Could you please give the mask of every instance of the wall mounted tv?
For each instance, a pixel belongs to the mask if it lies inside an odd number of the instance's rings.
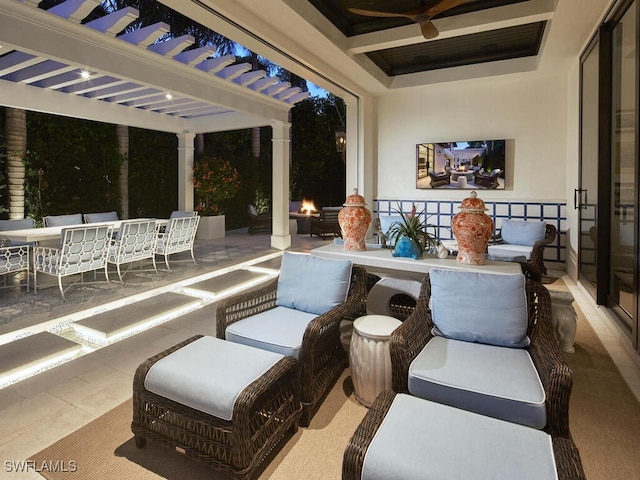
[[[505,189],[505,169],[506,165],[505,140],[478,140],[476,141],[459,141],[435,143],[421,143],[416,145],[416,189]]]

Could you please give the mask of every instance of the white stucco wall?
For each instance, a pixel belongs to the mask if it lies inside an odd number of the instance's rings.
[[[385,198],[455,199],[468,197],[469,190],[420,190],[415,188],[416,143],[492,139],[507,139],[507,187],[505,191],[482,191],[482,199],[488,200],[566,201],[567,154],[576,152],[567,148],[567,76],[541,77],[534,74],[524,74],[426,86],[389,92],[378,100],[378,147],[377,196]]]

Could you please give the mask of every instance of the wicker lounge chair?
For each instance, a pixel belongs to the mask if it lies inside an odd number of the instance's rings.
[[[446,172],[437,173],[433,170],[429,170],[428,174],[431,181],[431,187],[434,188],[445,185],[449,185],[451,181],[451,172],[445,171]]]
[[[397,393],[387,390],[379,395],[352,436],[344,452],[342,468],[342,480],[367,480],[367,475],[363,476],[363,469],[367,456],[371,454],[369,449],[395,400]],[[586,479],[578,450],[571,439],[552,435],[551,439],[558,480],[581,480]],[[459,464],[454,468],[460,476],[461,467],[467,458],[464,451],[459,449],[459,444],[451,445],[443,437],[448,431],[440,432],[416,431],[412,429],[406,433],[436,437],[444,449],[451,447],[451,455],[437,458],[429,458],[431,451],[426,447],[420,455],[425,461],[442,462],[452,459]],[[393,462],[389,464],[388,476],[376,478],[397,478],[397,470],[394,466],[409,464],[415,458],[408,458],[403,451],[393,451]],[[472,478],[488,478],[497,479],[495,471],[487,464],[489,471],[485,471],[483,477],[477,471]],[[523,456],[513,455],[512,461],[517,462],[522,458],[526,458],[528,452],[523,452]],[[486,440],[486,434],[481,437],[477,437],[477,445]],[[421,475],[418,471],[418,478],[426,478],[428,475]],[[533,474],[538,476],[538,469],[534,468]],[[426,416],[429,410],[427,406],[424,412]],[[507,478],[521,478],[516,475]],[[484,467],[485,463],[481,462],[480,468]],[[504,461],[503,457],[497,461]],[[387,429],[390,421],[387,421]]]
[[[504,219],[501,226],[491,240],[488,249],[488,253],[495,258],[522,255],[526,260],[522,262],[524,271],[534,280],[541,281],[547,270],[544,264],[544,248],[555,241],[557,234],[556,226],[548,223],[540,222]]]
[[[544,430],[553,436],[571,438],[569,426],[569,399],[572,387],[572,372],[566,364],[558,343],[554,336],[551,320],[551,308],[549,292],[541,283],[527,280],[526,287],[528,318],[528,328],[527,333],[531,344],[526,348],[544,390],[545,397],[546,423]],[[430,275],[426,275],[423,282],[419,300],[413,313],[395,330],[390,339],[390,352],[392,364],[393,390],[400,393],[409,393],[409,371],[412,363],[434,337],[434,323],[430,306],[431,288]],[[504,292],[495,292],[498,296]]]
[[[322,207],[319,217],[311,217],[310,222],[310,236],[316,235],[325,238],[325,236],[334,237],[342,237],[341,229],[338,220],[338,215],[342,207]]]
[[[254,205],[247,205],[247,212],[249,219],[249,228],[248,230],[249,234],[267,234],[271,233],[272,229],[272,215],[269,213],[258,214],[258,213]]]
[[[500,169],[496,169],[489,173],[485,173],[481,171],[474,172],[473,179],[475,186],[490,189],[497,189],[499,185],[499,180],[501,172]]]
[[[358,311],[366,294],[366,272],[362,267],[353,266],[351,270],[351,280],[346,300],[325,313],[315,316],[306,312],[310,319],[305,327],[302,323],[303,334],[302,339],[294,338],[292,342],[298,342],[297,357],[301,367],[301,377],[303,414],[301,420],[301,425],[306,426],[329,390],[346,367],[347,357],[340,341],[340,323],[343,317],[352,316]],[[278,298],[279,282],[285,272],[281,271],[281,276],[261,288],[222,300],[218,305],[216,319],[218,337],[229,340],[229,333],[227,329],[241,321],[254,321],[260,317],[261,321],[268,312],[280,307],[281,302]],[[257,335],[246,343],[261,348],[267,348],[265,337],[269,336],[277,342],[281,339],[276,332],[284,328],[277,317],[272,316],[255,324],[249,324],[253,331],[261,330],[265,332],[262,336]],[[296,312],[285,311],[284,313],[288,318]],[[337,261],[310,257],[329,262]],[[234,341],[242,341],[234,335]],[[319,292],[310,292],[317,297]],[[308,275],[313,276],[312,270]],[[287,255],[302,256],[293,254]]]

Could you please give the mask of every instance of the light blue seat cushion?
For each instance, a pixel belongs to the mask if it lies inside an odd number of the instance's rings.
[[[546,425],[545,393],[534,365],[526,350],[493,346],[448,339],[441,337],[433,337],[409,366],[408,387],[411,394],[419,397],[508,421],[540,429]]]
[[[525,257],[528,261],[531,257],[531,254],[533,250],[533,246],[510,244],[506,243],[504,244],[489,245],[487,251],[488,249],[488,254],[498,257]]]
[[[239,394],[250,384],[261,376],[283,357],[274,353],[228,342],[212,337],[203,337],[179,349],[155,363],[148,372],[144,383],[147,390],[194,409],[228,421],[232,420],[235,401]]]
[[[546,230],[546,226],[545,222],[513,220],[506,219],[502,221],[501,232],[502,239],[507,243],[517,245],[533,246],[538,241],[545,240]]]
[[[431,269],[429,273],[431,285],[431,307],[433,321],[435,325],[434,334],[460,340],[510,347],[525,347],[529,345],[529,339],[527,335],[528,321],[527,303],[525,287],[526,280],[523,274],[496,274],[444,269]]]
[[[296,254],[284,251],[278,283],[276,305],[291,308],[305,312],[320,315],[341,304],[346,300],[350,285],[352,265],[351,260],[341,260],[327,259],[306,254]]]
[[[112,212],[89,213],[84,215],[86,223],[107,222],[114,221],[119,221],[118,215],[116,211],[110,211]]]
[[[362,480],[423,480],[428,479],[453,480],[557,480],[557,475],[551,437],[544,432],[449,407],[398,393],[365,454]]]
[[[48,216],[44,217],[44,222],[46,227],[66,226],[73,225],[82,225],[83,221],[82,214],[68,214],[66,215],[62,215]]]
[[[287,356],[291,356],[298,360],[304,334],[307,326],[317,315],[285,307],[276,307],[264,312],[243,319],[228,326],[225,331],[226,340],[266,350]]]

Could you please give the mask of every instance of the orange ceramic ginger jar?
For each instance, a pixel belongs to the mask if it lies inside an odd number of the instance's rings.
[[[472,191],[469,198],[464,199],[460,207],[461,211],[453,217],[451,224],[454,236],[458,245],[457,261],[464,264],[479,265],[483,265],[486,263],[485,254],[488,242],[494,231],[494,225],[492,220],[485,212],[486,210],[484,201],[478,198],[476,192]]]
[[[353,194],[347,197],[343,206],[338,215],[338,221],[341,229],[345,250],[353,250],[362,251],[366,250],[365,239],[367,231],[371,222],[371,213],[366,207],[365,199],[358,192],[357,188],[353,190]]]

